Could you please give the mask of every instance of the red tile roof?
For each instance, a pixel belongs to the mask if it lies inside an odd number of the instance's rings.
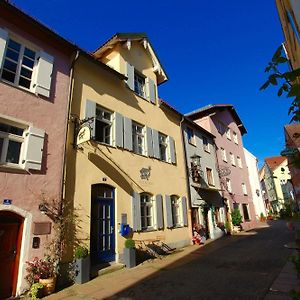
[[[277,156],[275,157],[271,157],[265,158],[265,161],[266,163],[272,171],[274,170],[286,160],[288,159],[284,156]]]

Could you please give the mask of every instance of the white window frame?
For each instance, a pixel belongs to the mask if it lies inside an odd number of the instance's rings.
[[[247,188],[245,183],[240,184],[242,185],[242,187],[243,195],[247,195]]]
[[[226,178],[226,183],[227,191],[230,193],[232,193],[232,189],[231,182],[230,178]]]
[[[180,198],[176,195],[171,195],[170,198],[171,203],[172,219],[173,223],[173,227],[181,227],[183,226],[182,215],[181,205]]]
[[[158,134],[159,136],[159,150],[160,160],[167,162],[168,162],[168,155],[169,147],[167,137],[167,135],[165,135],[159,132]],[[165,160],[162,154],[162,150],[164,149],[164,152]],[[162,140],[163,139],[165,140]]]
[[[221,147],[221,156],[223,161],[226,162],[227,162],[227,158],[226,151],[225,149]]]
[[[209,186],[215,186],[214,178],[213,169],[211,168],[206,167],[206,172],[207,182]],[[210,181],[209,177],[209,173],[208,170],[210,171],[211,179]]]
[[[203,150],[209,153],[210,153],[210,147],[208,138],[204,136],[202,136]],[[206,139],[206,143],[204,142]]]
[[[195,136],[194,131],[191,127],[187,127],[186,133],[187,131],[187,137],[188,143],[195,146],[196,145],[195,140]]]
[[[234,143],[238,145],[238,136],[236,132],[234,130],[233,133],[233,137]]]
[[[147,97],[146,96],[146,77],[135,69],[134,70],[134,91],[135,93],[143,98]]]
[[[132,135],[133,151],[138,154],[145,155],[145,126],[144,126],[133,121],[132,122]],[[139,132],[138,133],[137,128],[141,128],[141,132]],[[139,138],[141,139],[141,143],[139,143]]]
[[[141,219],[141,227],[142,231],[153,230],[154,230],[154,221],[155,223],[154,216],[154,202],[153,197],[151,194],[145,193],[141,193],[140,195],[140,199]],[[147,208],[149,208],[150,214],[147,214]],[[150,222],[147,221],[151,220],[150,221]],[[143,225],[144,223],[144,227]]]
[[[227,127],[226,130],[226,136],[228,140],[231,140],[231,132],[229,127]]]
[[[26,42],[19,38],[13,35],[9,34],[5,51],[3,58],[3,65],[1,70],[0,77],[2,81],[20,88],[31,92],[34,92],[34,82],[36,77],[37,63],[37,55],[39,51],[33,46],[30,43]],[[17,66],[15,74],[14,82],[12,82],[2,77],[4,69],[5,60],[7,60],[16,64],[17,64]],[[20,44],[20,50],[18,56],[18,61],[16,61],[12,59],[7,57],[8,45],[10,40],[16,43]],[[20,77],[22,77],[26,78],[27,77],[21,75],[21,73],[22,67],[27,70],[31,71],[32,73],[30,79],[30,87],[28,88],[24,86],[19,84]],[[25,48],[26,48],[35,53],[34,59],[30,58],[33,62],[33,67],[31,68],[27,66],[22,63],[24,56]],[[29,80],[29,78],[26,79]]]
[[[230,151],[230,156],[231,164],[234,166],[236,166],[234,154],[231,152]]]
[[[237,157],[237,163],[240,169],[241,167],[242,169],[242,162],[240,157],[238,155]]]
[[[103,141],[99,141],[96,136],[96,133],[95,136],[95,141],[97,141],[97,142],[109,145],[112,145],[113,135],[112,137],[113,131],[113,112],[110,111],[98,105],[96,107],[95,125],[96,127],[95,129],[97,133],[97,121],[98,121],[103,123],[107,125],[103,128],[103,133],[102,131],[103,137]],[[110,114],[110,119],[108,120],[105,116],[106,113]],[[99,110],[101,113],[99,116],[97,113]],[[106,129],[109,128],[108,132],[106,132]],[[107,141],[108,139],[108,143]]]

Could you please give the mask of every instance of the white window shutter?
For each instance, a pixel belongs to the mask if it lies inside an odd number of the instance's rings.
[[[133,192],[132,199],[132,227],[133,231],[141,231],[141,207],[140,198],[140,194],[136,192]]]
[[[158,194],[160,195],[156,195],[156,217],[157,229],[163,229],[163,208],[162,199],[162,195]]]
[[[147,156],[152,157],[154,156],[153,147],[152,130],[151,128],[147,127],[146,129],[146,133],[147,149]]]
[[[127,84],[130,89],[134,91],[134,67],[127,62],[126,63],[126,74],[125,74],[127,78]]]
[[[4,58],[6,47],[7,42],[8,38],[8,32],[5,30],[1,28],[0,29],[0,68],[1,68],[4,61]]]
[[[175,144],[175,142],[173,138],[169,136],[168,135],[168,140],[169,148],[170,158],[169,162],[173,164],[177,163],[176,162]]]
[[[167,222],[166,221],[167,228],[172,228],[173,226],[172,208],[171,201],[171,197],[169,195],[165,195],[165,203]]]
[[[184,226],[188,226],[188,222],[187,207],[187,202],[186,197],[182,197],[181,199],[182,209],[182,218],[183,224]]]
[[[159,135],[157,130],[152,129],[152,133],[153,147],[153,156],[156,158],[160,159],[159,142]]]
[[[115,141],[114,145],[118,147],[123,147],[123,116],[119,113],[115,112],[114,120],[115,122]]]
[[[96,103],[93,101],[87,99],[86,101],[85,112],[85,119],[93,118],[88,122],[85,124],[89,124],[91,135],[91,139],[95,139],[96,129]]]
[[[124,148],[131,151],[133,150],[132,132],[132,120],[126,117],[124,117]]]
[[[39,94],[43,96],[48,97],[50,96],[51,83],[53,67],[54,58],[50,55],[43,51],[38,52],[38,58],[37,73],[35,85],[35,93]]]
[[[43,151],[45,132],[44,130],[32,127],[29,127],[25,141],[24,148],[24,159],[22,162],[23,165],[26,170],[30,169],[35,170],[41,170]]]
[[[147,97],[147,101],[148,99],[151,103],[156,104],[156,86],[153,80],[147,77],[145,81],[146,87]]]

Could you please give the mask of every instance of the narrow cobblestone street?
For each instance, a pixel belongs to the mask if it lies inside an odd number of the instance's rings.
[[[123,269],[113,273],[99,277],[83,285],[75,285],[47,298],[48,300],[61,299],[182,299],[263,299],[273,282],[281,271],[292,251],[284,248],[284,244],[294,240],[294,232],[288,231],[285,221],[272,221],[269,227],[263,227],[231,237],[225,237],[200,248],[196,246],[188,247],[183,251],[160,260],[158,259],[145,263],[129,270]]]

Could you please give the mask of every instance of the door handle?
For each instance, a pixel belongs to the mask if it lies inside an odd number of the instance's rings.
[[[15,245],[12,249],[11,254],[12,257],[15,258],[17,253]]]

